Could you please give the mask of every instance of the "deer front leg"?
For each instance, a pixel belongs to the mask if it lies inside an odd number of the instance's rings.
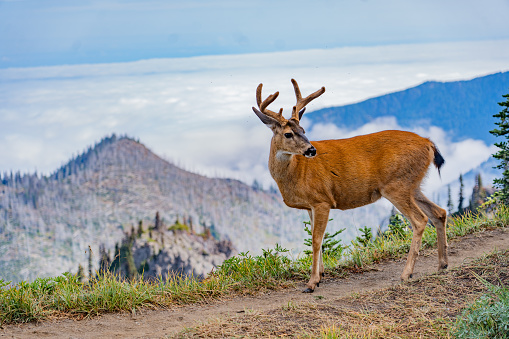
[[[321,254],[321,248],[323,239],[329,216],[330,206],[324,204],[313,206],[311,211],[312,217],[312,252],[313,250],[312,265],[311,276],[306,289],[302,292],[307,293],[312,293],[321,280],[321,275],[324,269]]]
[[[319,258],[320,256],[319,265],[319,271],[321,276],[323,277],[324,275],[324,268],[323,259],[322,246],[320,246],[320,253]],[[312,210],[308,210],[308,212],[310,219],[310,224],[311,234],[313,234],[313,230],[314,226],[313,221],[314,219]],[[323,243],[323,240],[322,241]]]

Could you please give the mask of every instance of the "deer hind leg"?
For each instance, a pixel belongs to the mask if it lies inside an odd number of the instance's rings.
[[[447,240],[446,230],[447,212],[434,203],[429,200],[419,189],[415,194],[416,201],[419,206],[423,212],[427,215],[436,229],[437,236],[438,250],[438,258],[439,264],[438,268],[439,270],[448,268],[448,264],[447,247],[448,247]]]
[[[313,252],[311,276],[309,281],[306,285],[306,289],[302,292],[308,293],[312,293],[319,283],[323,272],[323,263],[321,255],[321,251],[322,243],[329,216],[330,206],[324,204],[312,207],[312,247]]]
[[[428,219],[424,212],[419,207],[413,195],[405,193],[399,192],[395,189],[393,193],[388,195],[386,191],[384,195],[410,222],[412,227],[413,233],[410,249],[405,267],[401,276],[401,280],[406,280],[411,278],[422,241],[422,236],[426,226]]]
[[[320,253],[319,258],[320,256],[319,265],[319,272],[322,277],[324,276],[324,268],[323,259],[322,246],[320,246]],[[313,234],[314,225],[313,210],[308,210],[308,213],[310,218],[310,222],[311,234]],[[323,243],[323,238],[322,241]]]

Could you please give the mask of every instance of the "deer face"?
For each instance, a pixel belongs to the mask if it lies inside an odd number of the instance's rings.
[[[262,84],[259,85],[256,92],[256,98],[259,109],[253,107],[254,112],[264,124],[265,124],[274,132],[273,140],[273,144],[276,148],[278,154],[300,154],[312,159],[316,154],[316,150],[306,137],[304,129],[300,126],[299,122],[305,110],[305,106],[311,101],[323,94],[326,91],[324,87],[303,99],[301,93],[296,81],[292,78],[292,83],[294,87],[297,102],[292,111],[292,117],[288,120],[282,116],[283,109],[280,109],[279,114],[266,108],[278,97],[279,92],[274,93],[262,101]]]
[[[273,132],[273,143],[279,154],[299,155],[303,155],[309,158],[316,156],[316,150],[305,135],[305,130],[300,126],[298,121],[291,119],[281,123],[278,122],[273,125],[269,126]]]

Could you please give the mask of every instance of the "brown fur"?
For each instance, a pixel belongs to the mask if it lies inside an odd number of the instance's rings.
[[[409,219],[413,230],[413,237],[406,265],[401,276],[402,280],[411,277],[420,246],[423,232],[429,217],[437,230],[439,253],[439,270],[447,267],[446,211],[427,199],[420,190],[421,183],[430,165],[434,160],[438,170],[443,161],[435,145],[429,140],[410,132],[391,130],[346,139],[315,141],[309,143],[297,118],[294,106],[292,119],[286,120],[281,114],[261,117],[263,113],[253,108],[262,121],[273,130],[269,160],[269,169],[280,190],[285,203],[290,207],[308,210],[312,225],[313,263],[311,276],[306,292],[312,292],[318,284],[324,269],[321,254],[321,245],[328,219],[330,209],[346,210],[370,204],[383,197],[387,198],[399,211]],[[302,154],[314,146],[317,156],[306,157]],[[319,94],[313,93],[313,99],[320,95],[324,90]],[[291,132],[292,138],[284,137]],[[258,90],[261,97],[261,84]],[[268,98],[274,100],[277,95]],[[266,99],[264,109],[268,105]],[[293,80],[297,92],[298,88]]]

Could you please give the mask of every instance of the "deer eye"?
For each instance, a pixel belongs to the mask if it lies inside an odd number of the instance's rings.
[[[290,138],[294,135],[291,133],[286,133],[283,135],[287,138]]]

